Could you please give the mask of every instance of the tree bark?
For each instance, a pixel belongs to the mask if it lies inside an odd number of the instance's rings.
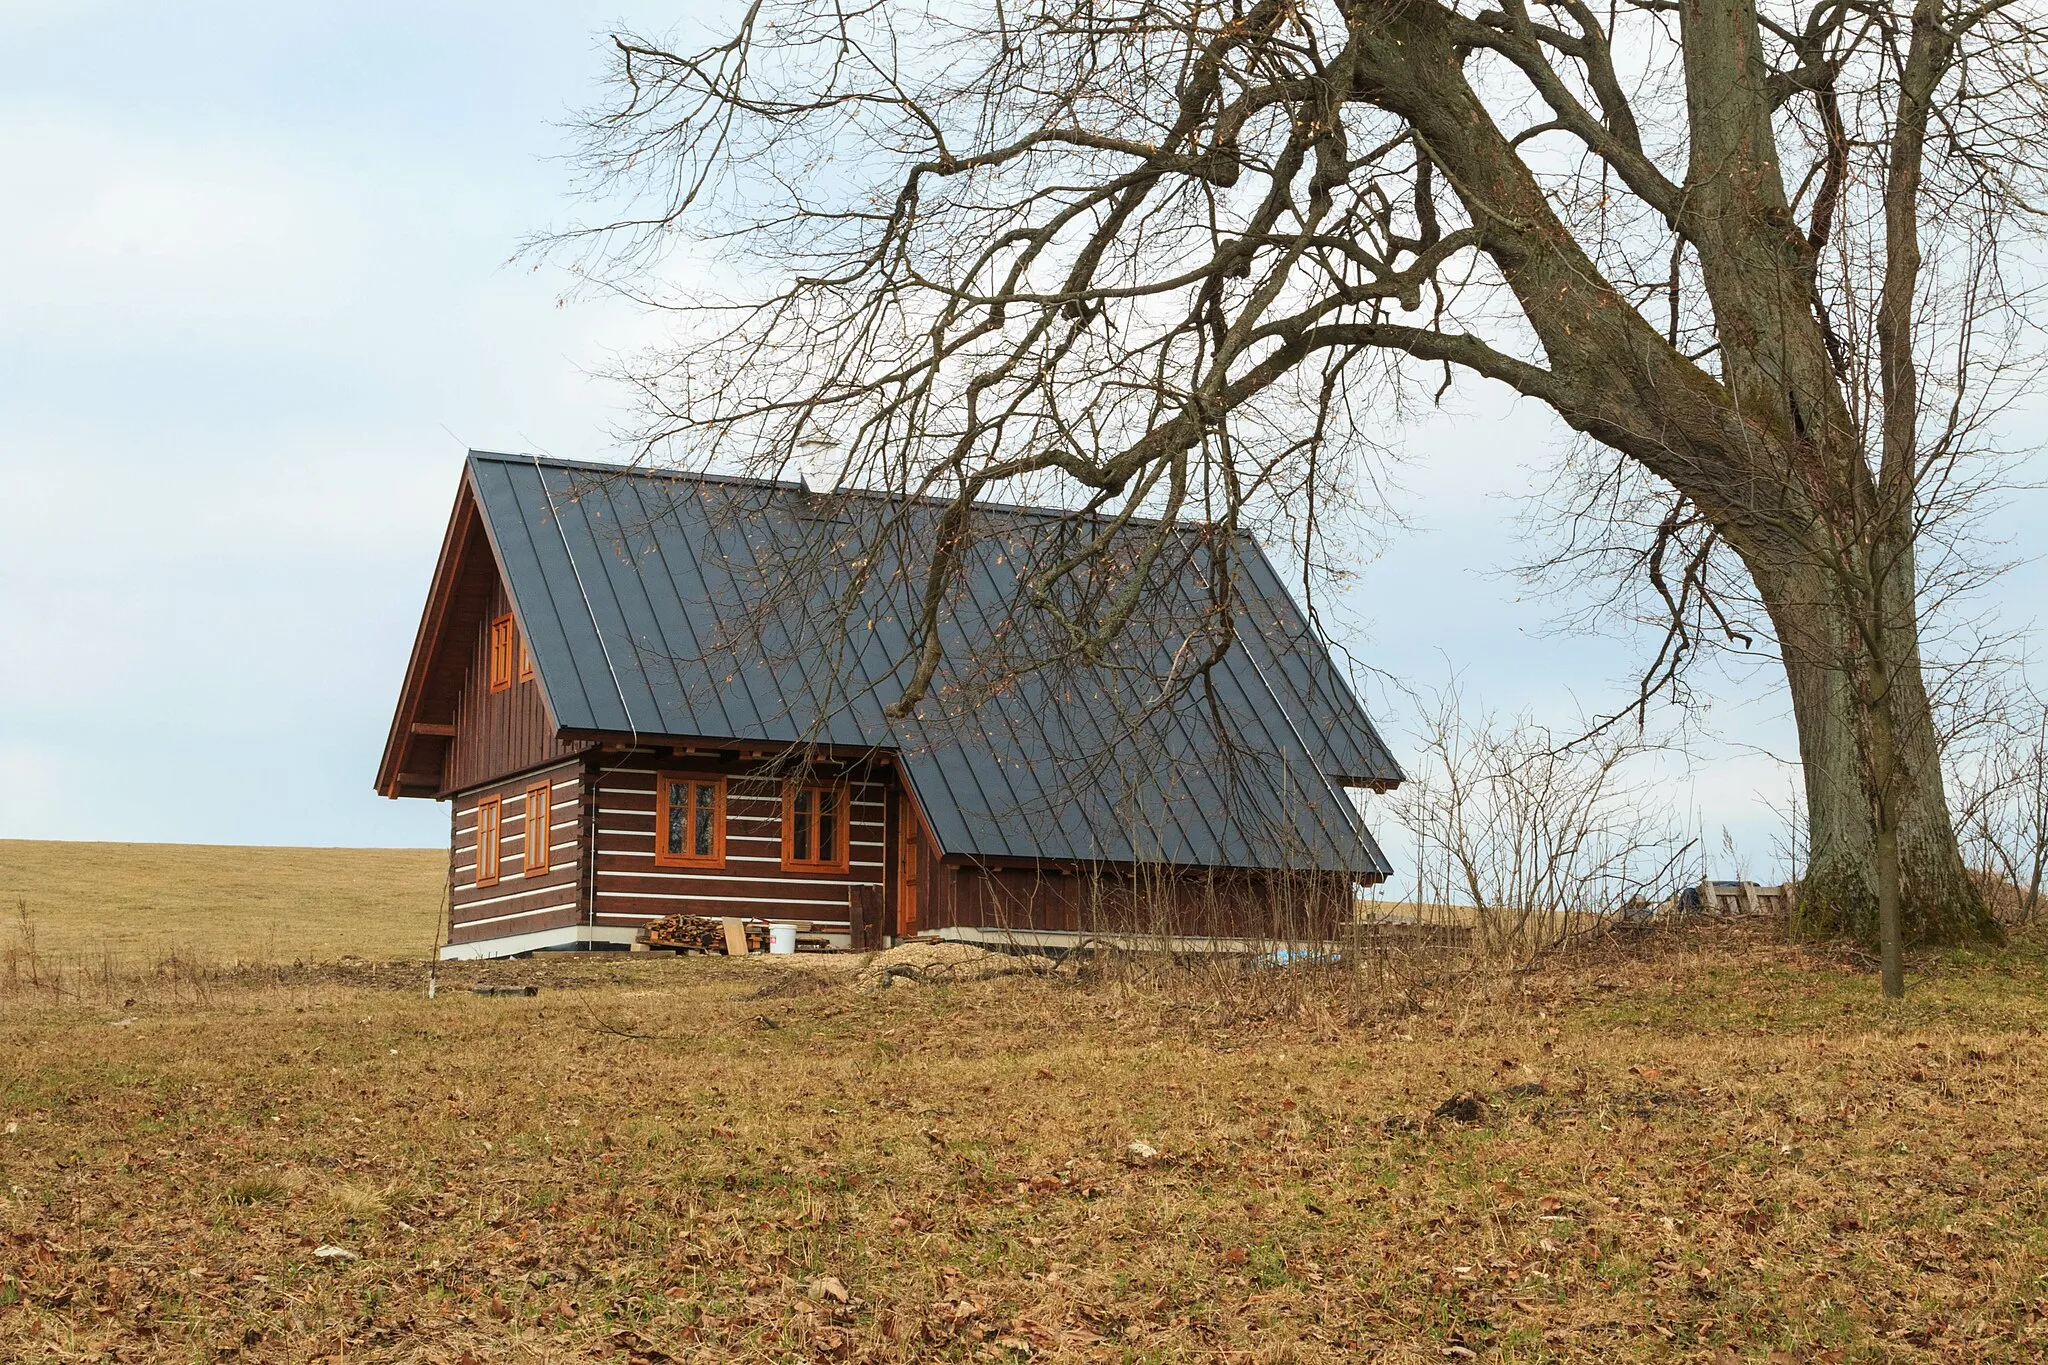
[[[1788,574],[1754,573],[1777,630],[1794,708],[1806,788],[1809,855],[1793,918],[1794,931],[1813,937],[1849,936],[1870,947],[1879,946],[1879,865],[1878,776],[1871,763],[1872,716],[1867,713],[1870,693],[1858,686],[1858,670],[1868,666],[1850,612],[1831,572],[1818,565]],[[1890,783],[1903,941],[1913,945],[1959,944],[2002,937],[1980,891],[1965,871],[1945,797],[1935,727],[1919,659],[1911,603],[1892,603],[1892,610],[1904,613],[1897,635],[1907,645],[1882,696],[1895,767]]]

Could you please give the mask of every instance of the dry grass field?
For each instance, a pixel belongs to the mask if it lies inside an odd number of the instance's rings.
[[[0,1360],[354,1361],[1037,1360],[1083,1361],[2038,1360],[2048,1349],[2048,998],[2038,951],[1920,962],[1909,1001],[1884,1008],[1864,964],[1750,935],[1663,930],[1514,975],[1150,978],[1125,971],[856,993],[839,972],[712,959],[589,958],[460,966],[429,1001],[418,965],[206,970],[189,966],[0,997]],[[532,999],[471,995],[479,981],[539,984]]]
[[[435,945],[448,854],[438,849],[335,849],[0,840],[0,947],[19,937],[26,922],[38,952],[53,958],[112,960],[122,967],[150,964],[173,954],[203,962],[331,961],[346,955],[377,959],[427,956]]]

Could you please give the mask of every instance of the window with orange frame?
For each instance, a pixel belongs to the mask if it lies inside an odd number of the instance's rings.
[[[726,780],[720,776],[679,773],[659,773],[656,788],[655,862],[662,866],[723,868],[725,862]]]
[[[849,791],[843,783],[789,783],[784,789],[783,814],[782,864],[786,870],[844,873],[849,870]]]

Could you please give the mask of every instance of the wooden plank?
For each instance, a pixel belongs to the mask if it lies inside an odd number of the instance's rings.
[[[850,945],[854,951],[868,951],[880,948],[884,930],[883,921],[884,892],[881,886],[864,885],[855,888],[852,899],[849,923]]]
[[[455,944],[479,941],[548,929],[574,926],[581,922],[583,916],[573,903],[549,908],[542,912],[489,922],[456,922],[450,929],[448,943]]]
[[[702,913],[718,907],[681,905],[671,902],[657,907],[642,907],[627,911],[609,909],[602,905],[588,922],[602,928],[641,929],[651,923],[677,913],[702,916],[721,926],[718,931],[719,941],[723,941],[722,916]],[[850,921],[822,918],[808,918],[799,922],[811,924],[812,933],[850,933]],[[761,925],[771,922],[787,922],[790,917],[778,914],[749,914],[741,922]]]
[[[816,888],[817,894],[842,893],[847,884],[880,883],[881,868],[873,866],[857,866],[847,873],[804,870],[783,871],[780,862],[768,854],[748,854],[740,859],[729,855],[724,868],[658,866],[649,849],[637,854],[616,851],[610,844],[599,852],[597,865],[609,889],[710,889],[672,886],[676,881],[718,884],[739,883],[734,894],[746,894],[745,884],[756,883]]]
[[[742,918],[724,917],[722,923],[728,955],[733,956],[747,956],[746,937]]]

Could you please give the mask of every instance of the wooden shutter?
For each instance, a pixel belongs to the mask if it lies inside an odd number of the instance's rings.
[[[478,803],[476,814],[476,869],[475,885],[480,888],[496,885],[498,881],[502,849],[502,811],[500,798],[494,796],[481,799]]]
[[[488,679],[490,692],[497,692],[509,689],[513,685],[515,662],[515,628],[513,618],[509,613],[492,620],[489,628],[488,649]]]
[[[524,854],[524,874],[529,877],[542,875],[550,869],[552,782],[542,781],[528,786],[525,793]]]

